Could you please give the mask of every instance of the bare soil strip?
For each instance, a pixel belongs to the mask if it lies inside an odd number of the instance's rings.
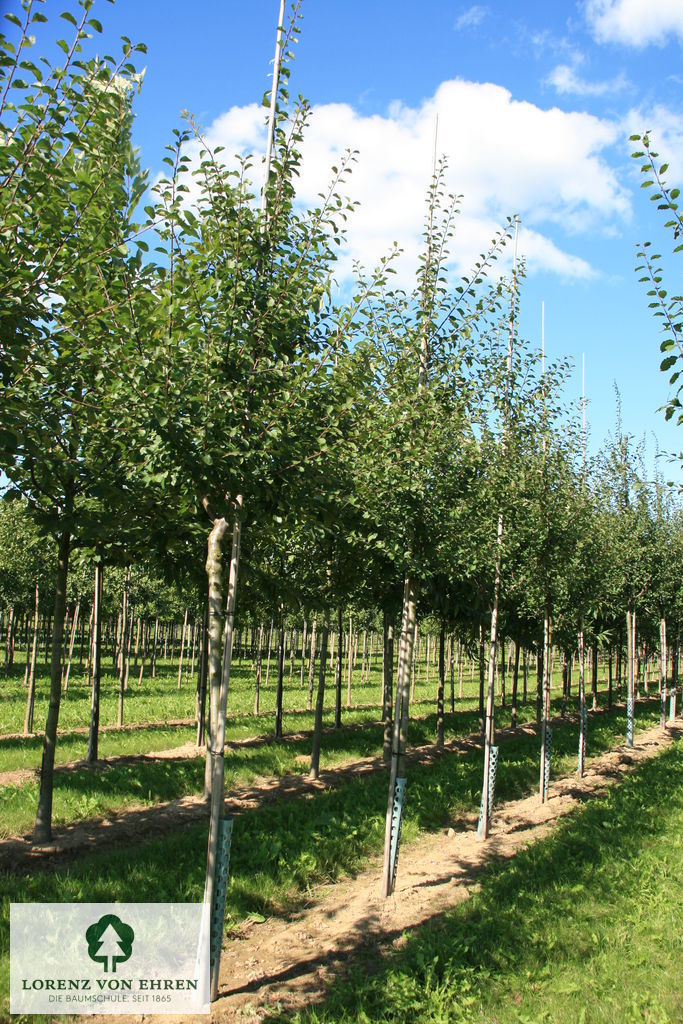
[[[208,819],[208,807],[202,795],[193,795],[166,802],[128,807],[105,818],[94,818],[53,829],[53,842],[44,846],[33,846],[31,835],[13,836],[0,840],[0,869],[18,873],[30,873],[33,869],[56,870],[85,854],[101,848],[124,844],[129,846]],[[380,756],[350,761],[341,766],[321,771],[318,781],[310,781],[306,775],[295,774],[257,779],[254,783],[235,788],[225,799],[225,812],[233,816],[278,801],[299,799],[314,792],[338,788],[350,780],[387,770]],[[407,754],[408,764],[430,764],[445,754],[463,754],[481,748],[481,735],[477,732],[447,742],[441,752],[432,744],[414,748]],[[509,727],[497,730],[497,739],[502,742],[520,735],[537,733],[537,723],[524,723],[513,730]],[[576,721],[576,715],[550,719],[553,728]],[[601,709],[591,715],[605,714],[607,709]]]
[[[356,961],[371,969],[389,950],[402,946],[406,930],[414,929],[465,900],[473,890],[482,869],[494,859],[513,857],[517,852],[544,836],[562,816],[589,799],[602,795],[642,761],[659,753],[666,745],[683,734],[680,718],[663,733],[658,726],[638,734],[633,749],[620,746],[589,762],[583,780],[574,775],[551,781],[548,801],[541,805],[537,795],[496,806],[490,836],[484,844],[476,839],[476,816],[472,813],[448,829],[401,847],[396,893],[387,901],[379,898],[380,858],[374,858],[366,870],[355,878],[319,887],[306,906],[284,919],[270,919],[261,924],[246,922],[238,932],[224,941],[218,1001],[212,1005],[211,1021],[223,1024],[266,1020],[271,1011],[290,1011],[324,1001],[327,987]],[[146,1019],[140,1016],[96,1017],[98,1021],[128,1024]],[[185,1015],[182,1020],[199,1024],[207,1018]],[[169,1024],[181,1018],[167,1017]]]

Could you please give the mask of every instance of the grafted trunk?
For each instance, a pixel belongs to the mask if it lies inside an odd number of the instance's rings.
[[[66,598],[71,532],[67,529],[60,534],[58,552],[54,612],[54,629],[52,639],[52,651],[50,671],[50,698],[43,747],[38,804],[34,833],[34,843],[39,844],[50,842],[51,837],[51,828],[53,793],[54,763],[61,696],[61,677],[62,635]]]
[[[221,568],[222,542],[227,526],[224,520],[215,520],[210,536],[207,569],[209,584],[210,623],[214,618],[213,629],[210,624],[210,662],[213,672],[211,682],[220,691],[215,700],[216,712],[211,725],[211,770],[210,815],[204,902],[208,909],[214,906],[220,821],[224,813],[224,757],[227,704],[229,687],[240,550],[243,501],[241,494],[235,500],[231,553],[226,610],[222,663],[220,647],[221,643],[222,584]],[[211,982],[213,999],[216,995],[220,956],[214,961]],[[212,706],[215,699],[212,692]]]

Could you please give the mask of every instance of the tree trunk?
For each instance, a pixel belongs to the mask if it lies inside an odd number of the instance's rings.
[[[300,679],[300,686],[303,690],[304,685],[306,662],[306,652],[307,630],[307,621],[304,616],[301,654]]]
[[[660,727],[666,730],[666,707],[667,685],[667,658],[666,635],[666,619],[662,616],[660,620],[660,683],[659,687],[660,695]]]
[[[227,525],[225,519],[215,520],[209,540],[209,550],[207,560],[207,574],[209,578],[210,626],[210,663],[212,667],[211,683],[219,689],[216,699],[212,694],[212,706],[215,699],[216,713],[212,721],[211,748],[210,817],[204,902],[209,911],[214,905],[216,879],[219,824],[224,814],[224,760],[226,717],[232,653],[232,644],[239,565],[243,501],[242,494],[236,496],[234,514],[222,661],[221,661],[222,577],[221,571],[222,541]],[[217,973],[210,978],[214,997],[217,986]],[[218,958],[213,966],[216,973],[220,964]]]
[[[206,708],[208,665],[208,618],[209,612],[207,603],[203,611],[200,641],[199,666],[197,702],[197,729],[196,744],[198,748],[204,746],[206,739]]]
[[[61,694],[61,660],[63,623],[66,604],[66,592],[69,562],[70,536],[69,530],[63,530],[59,539],[54,610],[54,628],[52,640],[52,654],[50,672],[50,699],[43,746],[38,804],[34,833],[34,843],[39,844],[48,843],[51,838],[51,827],[53,794],[54,764]]]
[[[182,673],[184,654],[186,636],[188,615],[188,609],[186,608],[184,612],[184,618],[183,625],[179,658],[177,688],[179,691],[181,688]]]
[[[543,655],[544,670],[543,675],[543,695],[541,741],[540,776],[540,799],[543,804],[546,798],[545,781],[545,765],[547,741],[547,734],[550,704],[551,666],[551,623],[549,606],[546,606],[544,617]]]
[[[406,774],[405,758],[407,742],[407,731],[409,711],[410,673],[413,660],[413,645],[415,638],[416,591],[412,578],[406,577],[404,590],[401,635],[399,646],[398,674],[392,738],[390,777],[387,811],[385,826],[385,841],[381,893],[386,899],[391,893],[394,884],[391,875],[391,828],[397,778],[404,779]]]
[[[122,609],[121,618],[122,624],[121,633],[120,656],[119,685],[117,723],[118,727],[122,727],[123,723],[123,715],[124,695],[126,679],[126,642],[130,579],[130,568],[128,568],[126,575],[122,600]]]
[[[315,711],[311,760],[309,775],[309,779],[318,780],[322,731],[325,685],[327,652],[329,628],[326,615],[324,615],[321,634],[321,650]]]
[[[265,685],[266,689],[268,687],[269,679],[270,665],[272,649],[272,640],[274,628],[274,619],[271,618],[270,624],[267,657]]]
[[[67,693],[75,639],[79,620],[80,602],[80,595],[77,600],[71,631],[66,670],[64,680],[64,692]]]
[[[260,714],[260,694],[262,667],[262,647],[264,627],[263,623],[259,623],[258,636],[256,654],[256,669],[255,686],[254,715],[257,716]]]
[[[37,650],[38,640],[39,602],[39,588],[36,582],[35,589],[35,606],[32,650],[28,683],[27,703],[24,726],[24,736],[28,736],[33,730],[35,699]]]
[[[480,622],[479,629],[479,727],[483,736],[485,729],[485,717],[484,702],[485,680],[485,654],[484,633],[483,624]]]
[[[437,739],[436,744],[438,749],[443,749],[444,743],[444,699],[445,677],[445,625],[442,621],[439,639],[438,666],[437,712]]]
[[[317,631],[317,612],[313,617],[313,619],[310,642],[309,673],[308,671],[308,710],[310,711],[312,706],[314,675],[316,657]]]
[[[394,641],[394,629],[389,612],[385,610],[383,615],[384,637],[383,680],[383,709],[382,714],[384,725],[383,760],[388,765],[391,760],[391,743],[393,727],[392,715],[393,697]]]
[[[91,696],[91,707],[87,759],[89,763],[94,763],[98,758],[101,672],[101,614],[103,569],[100,563],[96,561],[93,606],[93,646]]]
[[[341,727],[341,699],[342,677],[343,645],[343,635],[342,612],[341,608],[338,609],[337,633],[337,654],[335,668],[335,719],[334,726],[336,730]]]
[[[592,672],[591,678],[593,711],[596,711],[598,707],[598,640],[595,638],[592,645],[592,662],[591,666]]]
[[[511,726],[513,730],[516,729],[517,721],[517,704],[520,649],[521,645],[518,639],[515,643],[515,648],[513,672],[512,693]]]
[[[353,659],[353,624],[352,617],[350,614],[349,617],[348,648],[347,659],[347,708],[351,708],[351,691],[352,681]]]
[[[275,731],[276,740],[282,738],[282,713],[284,671],[285,649],[285,634],[283,605],[281,603],[280,608],[278,637],[277,656],[277,663],[278,672],[276,698]]]

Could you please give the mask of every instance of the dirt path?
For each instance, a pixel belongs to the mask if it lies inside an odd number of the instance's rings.
[[[0,870],[8,870],[14,873],[27,873],[38,867],[43,871],[57,870],[98,848],[135,844],[207,820],[207,805],[202,796],[193,795],[150,805],[129,806],[120,811],[112,811],[107,818],[93,818],[54,828],[52,843],[42,846],[33,846],[31,835],[11,836],[0,840]],[[387,770],[380,756],[348,761],[340,766],[321,771],[318,781],[310,781],[306,774],[291,774],[280,777],[257,778],[253,783],[233,788],[225,802],[225,812],[233,816],[274,802],[299,799],[313,792],[339,788],[351,780]],[[407,755],[408,764],[431,764],[445,754],[465,754],[481,748],[481,735],[477,732],[448,741],[441,752],[432,744],[413,748]],[[500,743],[522,735],[534,735],[538,730],[536,723],[520,723],[514,732],[509,726],[496,731]],[[575,715],[551,719],[552,728],[560,728],[577,720]],[[600,709],[591,716],[608,713],[606,709]],[[302,767],[308,767],[309,757],[304,757]]]
[[[402,945],[404,931],[417,927],[466,899],[476,885],[479,873],[492,859],[513,857],[518,851],[546,835],[556,821],[584,801],[603,794],[638,763],[657,754],[675,738],[683,736],[681,718],[663,734],[657,726],[638,735],[633,749],[621,746],[589,762],[583,780],[574,775],[551,782],[548,802],[541,806],[537,795],[503,804],[495,809],[490,837],[485,844],[476,839],[476,815],[471,814],[455,823],[454,827],[402,847],[395,895],[385,901],[378,896],[381,862],[376,857],[358,877],[318,888],[308,904],[286,919],[270,919],[262,924],[246,923],[238,934],[224,941],[218,1001],[212,1005],[211,1021],[223,1024],[266,1020],[271,1010],[289,1011],[324,1000],[327,987],[360,957],[366,966],[379,961],[385,952]],[[99,1017],[90,1019],[118,1024],[136,1024],[146,1018],[138,1016]],[[183,1016],[185,1023],[206,1021],[206,1017]],[[166,1017],[170,1024],[180,1018]]]

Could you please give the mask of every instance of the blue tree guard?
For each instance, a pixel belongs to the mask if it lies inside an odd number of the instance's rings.
[[[661,688],[660,701],[660,729],[666,729],[666,684],[663,684]]]
[[[673,723],[675,719],[676,697],[676,687],[673,685],[670,691],[669,708],[669,721]]]
[[[488,809],[489,824],[490,824],[494,801],[494,794],[499,750],[498,746],[490,746],[489,768]],[[480,839],[483,831],[484,803],[484,796],[482,791],[479,819],[477,833]]]
[[[407,778],[397,778],[395,784],[394,796],[392,812],[390,853],[390,867],[391,891],[393,892],[395,886],[402,821]]]
[[[545,748],[544,760],[543,789],[544,800],[548,799],[547,798],[550,774],[551,755],[552,743],[552,731],[551,727],[547,725],[546,727]]]
[[[232,817],[223,817],[219,820],[213,904],[211,908],[210,931],[210,961],[211,977],[213,978],[215,966],[220,957],[223,935],[226,897],[230,855],[230,850],[233,822]]]
[[[586,744],[587,722],[587,708],[584,701],[581,711],[581,717],[578,754],[578,771],[579,775],[583,775],[585,766]]]
[[[633,697],[629,696],[627,698],[627,727],[626,742],[628,747],[633,747],[634,729],[634,702]]]

